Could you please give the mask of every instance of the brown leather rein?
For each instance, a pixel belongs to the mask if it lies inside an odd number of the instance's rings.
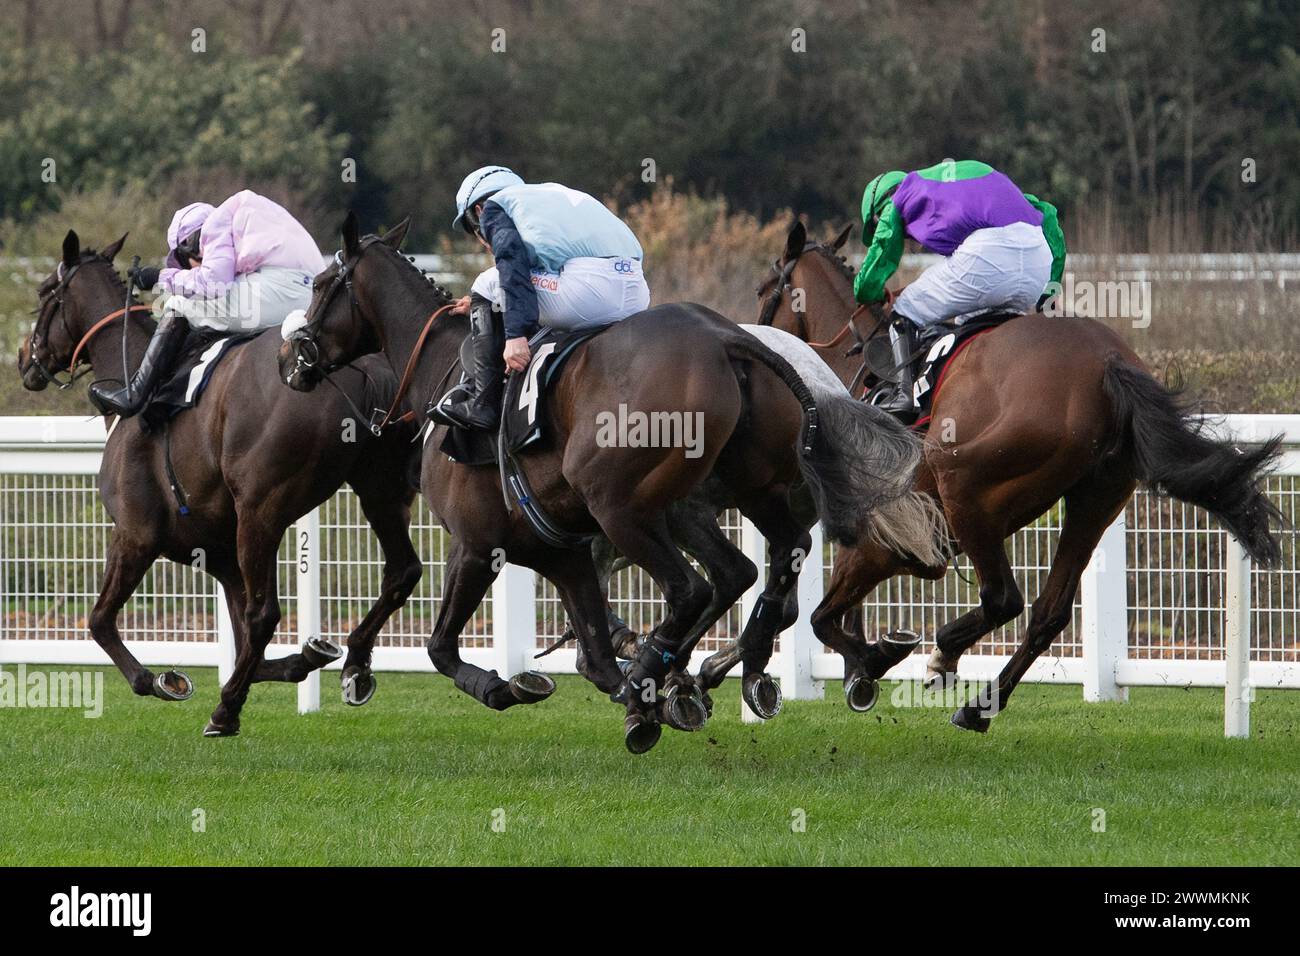
[[[75,348],[67,370],[70,373],[74,372],[80,362],[80,354],[96,334],[116,319],[136,311],[151,311],[151,306],[143,304],[135,304],[130,306],[118,309],[106,315],[91,326],[81,338]]]
[[[452,302],[437,309],[426,320],[406,365],[393,401],[384,418],[378,426],[380,431],[389,424],[408,391],[417,365],[429,333],[439,316],[453,308],[456,303]],[[416,416],[415,410],[409,410],[395,420],[400,421],[412,421]]]

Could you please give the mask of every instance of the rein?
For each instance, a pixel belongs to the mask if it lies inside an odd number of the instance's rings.
[[[67,381],[59,381],[58,371],[46,368],[35,352],[38,347],[46,344],[46,334],[42,333],[40,317],[29,339],[31,346],[30,359],[46,380],[61,390],[69,388],[91,369],[77,373],[83,350],[100,331],[116,319],[128,316],[135,311],[151,311],[151,307],[143,304],[129,304],[130,289],[128,285],[128,305],[109,313],[94,323],[78,340],[69,363],[63,370],[68,376]],[[64,296],[72,278],[81,266],[80,262],[66,269],[61,261],[57,270],[58,283],[48,296],[55,303],[45,324],[46,332],[57,314],[69,339],[73,337],[64,309]],[[126,329],[124,324],[123,333],[124,345]]]
[[[140,304],[136,304],[113,311],[92,325],[82,337],[74,350],[68,371],[72,371],[77,367],[82,350],[98,332],[116,319],[136,311],[151,311],[151,306]]]
[[[455,301],[437,309],[426,320],[406,365],[392,404],[378,427],[381,431],[390,421],[409,390],[410,384],[427,338],[436,320],[445,312],[454,307]],[[415,415],[414,411],[409,411],[398,419],[404,421],[413,419]]]
[[[332,380],[330,373],[341,367],[337,364],[321,364],[320,351],[316,338],[330,303],[340,289],[345,290],[349,298],[349,308],[354,321],[357,313],[357,300],[352,285],[351,273],[356,263],[347,264],[340,250],[335,256],[338,271],[313,320],[289,338],[298,342],[296,362],[299,367],[315,368],[323,373],[323,380],[336,387],[356,412],[352,399]],[[454,300],[436,310],[426,320],[405,368],[392,403],[379,424],[370,426],[371,432],[377,436],[393,421],[405,422],[415,420],[416,414],[413,409],[395,418],[397,411],[409,390],[415,369],[430,331],[438,318],[455,305]],[[378,237],[367,237],[361,245],[356,259],[371,245],[378,241]],[[310,346],[314,357],[309,361],[304,358],[303,345]]]

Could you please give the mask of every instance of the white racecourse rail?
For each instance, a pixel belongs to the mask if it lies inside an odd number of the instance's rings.
[[[1285,532],[1283,566],[1270,572],[1252,568],[1240,547],[1199,510],[1140,492],[1104,536],[1086,572],[1071,625],[1029,673],[1028,680],[1081,684],[1086,701],[1123,700],[1132,685],[1225,687],[1225,733],[1246,736],[1253,687],[1300,687],[1300,578],[1295,531]],[[70,417],[0,417],[0,663],[105,664],[108,658],[88,636],[85,622],[98,591],[110,522],[98,498],[95,478],[106,434],[101,420]],[[284,653],[317,633],[341,642],[378,593],[382,556],[352,493],[346,488],[321,508],[302,517],[282,545],[280,580],[284,618],[271,654]],[[225,677],[233,663],[233,637],[216,584],[197,569],[160,561],[122,613],[122,630],[133,652],[147,665],[216,665]],[[469,659],[507,674],[530,668],[573,673],[575,653],[568,646],[536,661],[534,655],[564,630],[564,614],[552,588],[521,567],[507,566],[461,640]],[[424,579],[412,598],[384,629],[373,658],[377,670],[431,671],[424,647],[436,610],[448,540],[418,505],[411,530],[426,565]],[[910,626],[930,639],[940,624],[979,602],[969,564],[963,561],[938,583],[900,577],[880,587],[865,604],[868,634]],[[821,697],[823,680],[842,677],[842,661],[819,645],[807,623],[833,565],[833,549],[821,547],[820,529],[815,529],[815,545],[800,577],[800,622],[782,637],[771,666],[789,699]],[[1267,490],[1293,524],[1300,512],[1300,415],[1227,416],[1218,427],[1251,442],[1283,432],[1289,447]],[[1044,581],[1060,526],[1059,507],[1010,540],[1011,559],[1028,602]],[[612,593],[617,609],[639,632],[649,629],[663,609],[657,589],[642,571],[627,568],[616,576]],[[1018,640],[1025,617],[988,637],[962,659],[962,676],[976,679],[997,673]],[[695,662],[738,632],[759,591],[757,584],[701,644]],[[761,567],[764,542],[751,526],[729,513],[726,530]],[[299,707],[305,711],[319,707],[320,679],[315,675],[300,686]],[[899,665],[891,676],[914,678],[923,673],[924,652]]]

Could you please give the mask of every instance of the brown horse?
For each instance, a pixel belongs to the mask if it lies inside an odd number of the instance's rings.
[[[772,643],[811,539],[790,506],[790,490],[803,481],[832,537],[854,541],[873,530],[872,508],[908,493],[908,476],[920,450],[903,431],[851,400],[818,402],[789,363],[725,319],[697,305],[658,306],[621,322],[581,346],[562,370],[549,403],[548,438],[527,450],[521,459],[534,496],[556,525],[572,533],[603,532],[622,553],[649,573],[663,593],[669,612],[623,676],[609,642],[605,605],[588,547],[562,548],[543,543],[518,509],[506,507],[497,468],[458,465],[439,450],[443,433],[436,428],[426,442],[421,491],[455,542],[447,564],[443,601],[428,649],[436,668],[485,705],[499,709],[544,698],[554,686],[535,675],[506,680],[461,660],[456,640],[505,560],[535,569],[558,587],[586,662],[586,676],[626,705],[625,740],[633,752],[646,752],[660,736],[659,719],[692,730],[702,719],[682,720],[657,694],[701,616],[716,611],[713,590],[679,552],[670,533],[668,511],[712,481],[758,526],[769,542],[772,568],[764,596],[746,628],[756,645]],[[337,261],[316,278],[307,324],[286,341],[280,355],[282,379],[293,388],[309,391],[342,362],[381,349],[420,404],[441,393],[459,369],[459,350],[468,327],[466,318],[447,314],[448,293],[433,286],[398,251],[407,223],[382,236],[360,237],[355,216],[348,216]],[[704,438],[696,458],[668,447],[613,447],[600,436],[601,413],[621,408],[629,415],[668,411],[699,417]],[[924,525],[915,535],[930,540],[934,527]]]
[[[958,727],[984,732],[1032,663],[1069,623],[1080,577],[1103,531],[1125,507],[1139,482],[1155,492],[1206,508],[1235,536],[1258,564],[1273,565],[1281,553],[1272,529],[1284,519],[1259,486],[1276,455],[1280,438],[1245,449],[1205,434],[1186,401],[1157,382],[1119,335],[1097,320],[1031,314],[1017,317],[974,339],[949,365],[940,393],[934,397],[917,487],[939,500],[957,548],[969,556],[980,583],[980,606],[939,628],[927,675],[931,682],[952,682],[962,653],[987,633],[1019,616],[1024,606],[1003,541],[1064,498],[1065,519],[1047,582],[1033,604],[1026,636],[992,686],[957,711],[951,720]],[[803,224],[796,223],[770,276],[759,286],[760,320],[814,342],[839,341],[818,350],[844,382],[855,382],[863,361],[847,353],[854,339],[869,338],[887,324],[881,307],[871,310],[875,325],[864,337],[853,321],[852,272],[837,253],[849,230],[828,245],[808,241]],[[861,639],[845,631],[841,620],[879,583],[901,572],[934,579],[945,573],[944,564],[923,562],[869,543],[840,549],[827,593],[811,619],[817,635],[845,657],[849,704],[884,673],[881,658],[865,655]],[[794,289],[802,290],[803,311],[792,309]]]
[[[268,662],[262,657],[280,619],[276,572],[278,548],[285,531],[298,517],[330,498],[345,481],[355,490],[386,555],[379,599],[350,635],[342,686],[347,703],[365,704],[376,687],[369,666],[374,641],[388,617],[403,604],[419,580],[423,569],[407,534],[414,491],[404,477],[414,428],[396,429],[378,440],[358,421],[340,391],[310,398],[285,390],[277,381],[275,354],[281,339],[274,329],[233,350],[214,370],[202,402],[156,431],[146,431],[138,420],[118,421],[106,443],[99,475],[100,494],[114,523],[102,589],[90,617],[90,630],[138,695],[185,701],[195,692],[191,679],[177,670],[154,676],[125,648],[116,623],[119,612],[158,556],[203,568],[223,585],[238,646],[236,667],[204,732],[208,737],[237,734],[240,712],[252,681],[299,681],[342,653],[330,642],[316,637],[297,654]],[[67,233],[58,269],[42,283],[36,326],[19,349],[19,367],[28,390],[72,384],[57,377],[84,359],[102,374],[118,374],[126,355],[126,373],[137,366],[154,327],[145,307],[134,303],[112,263],[126,236],[98,253],[81,249],[76,232]],[[344,387],[360,402],[384,402],[396,386],[385,364],[372,361],[349,373]],[[186,499],[188,514],[180,513],[167,466],[167,443],[175,479]],[[98,334],[86,335],[101,319],[115,314]],[[379,394],[366,396],[366,379],[379,383]]]

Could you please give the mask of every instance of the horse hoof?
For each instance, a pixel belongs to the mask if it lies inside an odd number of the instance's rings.
[[[742,677],[742,696],[752,712],[763,720],[773,719],[781,710],[783,701],[780,688],[767,673],[753,673]]]
[[[922,637],[918,634],[909,630],[901,629],[889,632],[879,638],[880,648],[891,665],[899,663],[908,657],[918,648],[922,641]]]
[[[949,690],[955,687],[957,680],[957,674],[955,670],[948,662],[937,647],[931,654],[926,664],[926,675],[924,679],[924,685],[927,690]]]
[[[239,727],[237,723],[233,727],[220,725],[210,720],[202,733],[204,737],[232,737],[239,735]]]
[[[662,708],[664,722],[678,731],[691,732],[701,729],[708,720],[709,713],[705,703],[699,696],[684,691],[672,694],[664,701]]]
[[[878,681],[860,674],[855,674],[846,680],[844,687],[845,698],[850,709],[858,713],[865,713],[874,708],[879,698],[879,685]]]
[[[344,652],[339,646],[328,639],[314,637],[309,639],[303,644],[301,652],[305,660],[313,670],[318,669],[340,658]]]
[[[639,649],[641,637],[628,627],[624,626],[610,636],[615,650],[615,654],[620,663],[635,661]]]
[[[966,705],[958,709],[951,718],[951,723],[958,728],[983,733],[987,732],[991,723],[991,719],[983,714],[977,706]]]
[[[509,684],[511,692],[517,701],[524,704],[534,704],[544,700],[553,694],[556,689],[556,685],[553,679],[543,673],[532,671],[525,671],[510,677]]]
[[[377,688],[377,679],[373,673],[368,671],[355,671],[344,676],[341,683],[341,689],[343,702],[348,705],[357,707],[362,706],[370,701]]]
[[[182,701],[190,699],[195,691],[194,683],[184,672],[177,670],[170,670],[155,676],[153,683],[154,694],[161,699],[171,701]]]
[[[653,748],[660,738],[662,731],[661,725],[641,713],[629,713],[625,719],[625,745],[632,754],[644,754]]]

